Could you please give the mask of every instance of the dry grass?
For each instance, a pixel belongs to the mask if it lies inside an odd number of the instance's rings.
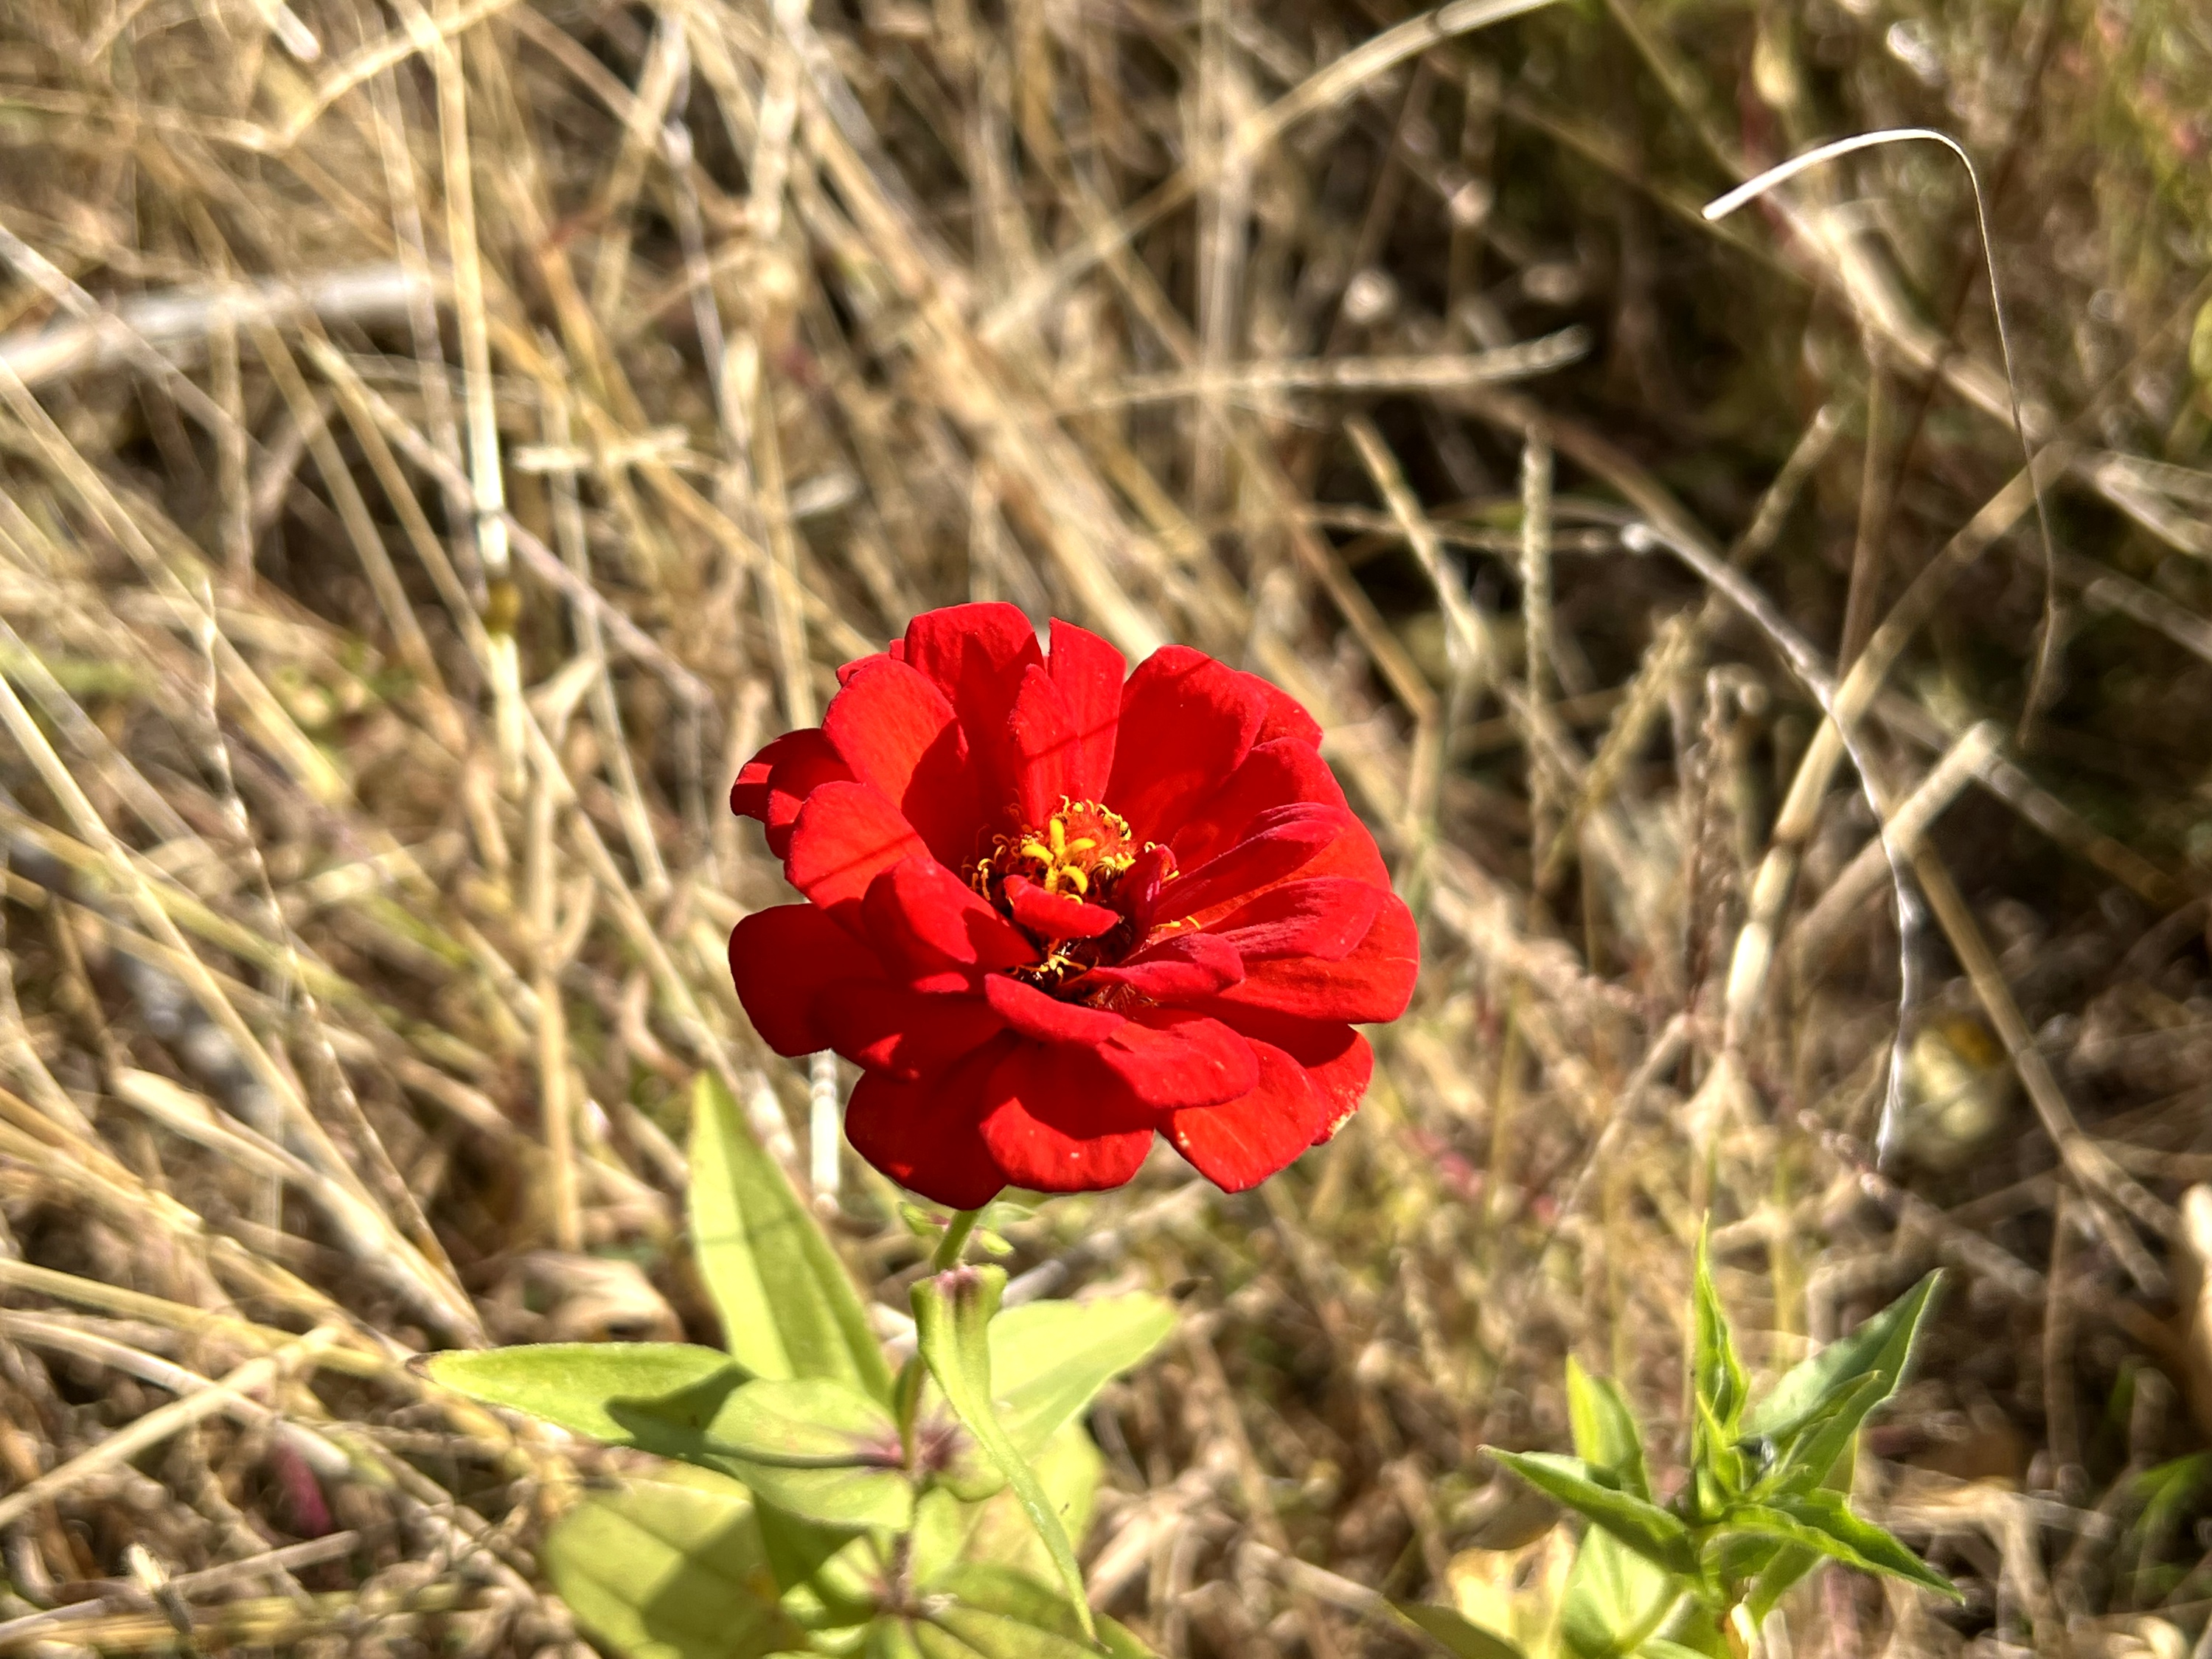
[[[840,1078],[767,1055],[730,994],[722,940],[780,877],[720,803],[738,759],[821,708],[833,670],[931,605],[988,596],[1085,621],[1134,654],[1181,639],[1271,676],[1307,702],[1425,924],[1428,972],[1355,1129],[1254,1196],[1224,1200],[1164,1158],[1121,1195],[1054,1204],[1014,1230],[1031,1294],[1130,1275],[1185,1289],[1183,1338],[1097,1415],[1115,1486],[1088,1549],[1098,1599],[1175,1656],[1408,1651],[1371,1604],[1497,1577],[1538,1524],[1473,1450],[1562,1439],[1558,1365],[1571,1348],[1672,1413],[1688,1242],[1710,1207],[1726,1292],[1777,1364],[1944,1261],[1957,1271],[1918,1384],[1875,1438],[1861,1492],[1971,1589],[1955,1616],[1834,1578],[1798,1608],[1796,1645],[1831,1654],[2185,1648],[2207,1622],[2211,1467],[2187,1407],[2178,1201],[2212,1166],[2212,785],[2210,28],[2195,7],[2062,0],[1396,9],[1399,0],[750,4],[739,0],[16,0],[0,25],[0,646],[6,980],[0,1034],[0,1651],[247,1647],[526,1652],[577,1642],[531,1551],[594,1456],[427,1390],[403,1363],[424,1346],[712,1330],[681,1237],[684,1079],[719,1072],[797,1170]],[[1963,175],[1932,148],[1863,154],[1713,228],[1699,204],[1816,138],[1912,121],[1955,131],[1984,164],[2057,556],[2046,567],[2009,422]],[[1901,961],[1870,799],[1920,894],[1895,1152],[1873,1164]],[[862,1275],[895,1280],[917,1257],[881,1182],[847,1163],[837,1220]]]

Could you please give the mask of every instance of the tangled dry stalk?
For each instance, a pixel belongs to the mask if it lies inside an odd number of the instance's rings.
[[[1164,1162],[1115,1199],[1056,1203],[1012,1231],[1029,1295],[1128,1277],[1183,1291],[1180,1345],[1111,1396],[1095,1423],[1115,1480],[1087,1551],[1094,1598],[1172,1655],[1409,1651],[1380,1597],[1474,1598],[1534,1569],[1546,1523],[1472,1449],[1562,1441],[1558,1364],[1570,1348],[1674,1410],[1689,1241],[1710,1209],[1724,1289],[1777,1366],[1944,1261],[1956,1273],[1922,1380],[1875,1440],[1860,1494],[1971,1589],[1955,1618],[1837,1577],[1798,1607],[1791,1640],[1822,1653],[2207,1650],[2212,1334],[2190,1320],[2211,1234],[2211,1126],[2212,617],[2212,198],[2203,185],[2212,34],[2189,7],[1851,0],[1741,8],[1304,0],[1285,6],[708,0],[18,0],[0,24],[0,1650],[577,1649],[532,1552],[568,1494],[617,1463],[432,1390],[404,1362],[426,1346],[712,1331],[680,1235],[685,1080],[717,1072],[886,1288],[921,1260],[881,1183],[821,1162],[843,1079],[769,1056],[731,995],[722,941],[780,878],[720,801],[738,763],[924,605],[991,596],[1085,622],[1134,656],[1173,638],[1267,673],[1307,703],[1425,927],[1427,975],[1355,1131],[1255,1195],[1225,1200]],[[1709,227],[1702,201],[1819,137],[1914,121],[1954,131],[1985,167],[2056,559],[2034,538],[1962,179],[1931,155],[1862,155]],[[1872,799],[1917,897],[1895,1147],[1875,1158],[1901,960]]]

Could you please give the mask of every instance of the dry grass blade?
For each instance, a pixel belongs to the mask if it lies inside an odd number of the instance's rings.
[[[1822,3],[1735,9],[1336,0],[1066,8],[1032,1],[250,0],[246,5],[17,6],[0,27],[0,1649],[581,1654],[537,1565],[567,1504],[626,1466],[428,1390],[407,1358],[443,1345],[717,1333],[683,1226],[690,1085],[712,1072],[817,1202],[893,1341],[921,1247],[835,1130],[851,1066],[769,1053],[731,989],[729,929],[790,892],[757,832],[720,805],[737,769],[924,608],[993,598],[1093,629],[1132,656],[1186,642],[1297,697],[1422,928],[1423,975],[1354,1121],[1257,1195],[1223,1195],[1165,1153],[1128,1187],[1007,1218],[1016,1299],[1181,1286],[1185,1332],[1089,1419],[1108,1474],[1090,1547],[1095,1599],[1171,1659],[1411,1653],[1386,1605],[1532,1582],[1560,1540],[1470,1448],[1565,1446],[1564,1354],[1615,1376],[1654,1422],[1676,1410],[1688,1253],[1705,1219],[1753,1369],[1775,1372],[1942,1262],[1956,1272],[1911,1389],[1866,1434],[1863,1491],[1970,1592],[1953,1613],[1814,1582],[1766,1633],[1773,1655],[1942,1659],[2060,1644],[2171,1656],[2204,1644],[2205,1432],[2166,1295],[2191,1296],[2184,1194],[2211,1167],[2212,884],[2211,197],[2201,162],[2212,46],[2176,8]],[[1869,137],[1834,168],[1826,134],[1942,128],[1978,165]],[[1787,179],[1722,227],[1698,212],[1733,179]],[[1994,255],[2003,326],[1976,296]]]

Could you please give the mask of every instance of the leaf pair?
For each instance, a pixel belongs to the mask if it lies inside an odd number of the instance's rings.
[[[1725,1653],[1721,1625],[1741,1615],[1757,1627],[1785,1591],[1824,1559],[1905,1580],[1948,1595],[1957,1591],[1889,1533],[1852,1513],[1838,1485],[1866,1418],[1899,1388],[1938,1280],[1933,1273],[1885,1311],[1789,1371],[1765,1398],[1755,1402],[1700,1239],[1694,1268],[1689,1383],[1692,1418],[1690,1476],[1671,1504],[1657,1502],[1645,1462],[1642,1431],[1622,1389],[1568,1360],[1566,1388],[1574,1454],[1490,1452],[1524,1480],[1590,1522],[1560,1599],[1557,1644],[1571,1659],[1679,1659],[1694,1652]],[[1462,1659],[1497,1659],[1516,1644],[1445,1609],[1407,1607],[1403,1612]]]
[[[560,1577],[595,1609],[585,1622],[645,1659],[695,1652],[674,1602],[727,1604],[722,1626],[741,1632],[877,1624],[880,1587],[933,1557],[920,1579],[934,1608],[956,1553],[971,1546],[1009,1559],[1034,1553],[1068,1593],[1066,1617],[1085,1642],[1094,1629],[1062,1512],[1086,1515],[1097,1471],[1096,1450],[1062,1434],[1109,1377],[1142,1360],[1174,1328],[1172,1305],[1149,1295],[1019,1308],[994,1321],[1006,1277],[1000,1269],[963,1270],[922,1280],[913,1293],[922,1370],[895,1383],[856,1291],[830,1242],[717,1083],[703,1079],[696,1095],[690,1212],[702,1273],[726,1331],[730,1353],[684,1345],[556,1345],[434,1356],[426,1365],[434,1380],[483,1401],[522,1411],[609,1444],[640,1449],[692,1467],[614,1497],[589,1498],[557,1533]],[[954,1629],[939,1620],[914,1638],[934,1656]],[[1004,1611],[958,1638],[1027,1627]],[[976,1652],[1036,1653],[1001,1632]],[[1025,1550],[1004,1526],[1018,1514],[1037,1540]],[[1007,1486],[1014,1505],[975,1505]]]

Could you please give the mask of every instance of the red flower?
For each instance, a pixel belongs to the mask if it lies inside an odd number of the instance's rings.
[[[730,939],[732,971],[744,1006],[767,1042],[787,1056],[832,1048],[865,1070],[848,1105],[848,1134],[864,1158],[908,1188],[945,1204],[975,1208],[1008,1184],[1050,1192],[1108,1188],[1134,1176],[1158,1132],[1221,1188],[1247,1189],[1332,1134],[1360,1103],[1373,1059],[1353,1023],[1391,1020],[1407,1006],[1418,965],[1416,928],[1316,748],[1320,729],[1295,702],[1264,682],[1183,647],[1161,648],[1127,678],[1121,655],[1090,632],[1054,621],[1048,658],[1024,614],[1009,605],[969,605],[919,616],[887,653],[847,665],[821,726],[787,733],[747,763],[732,792],[733,811],[758,819],[805,902],[746,916]]]

